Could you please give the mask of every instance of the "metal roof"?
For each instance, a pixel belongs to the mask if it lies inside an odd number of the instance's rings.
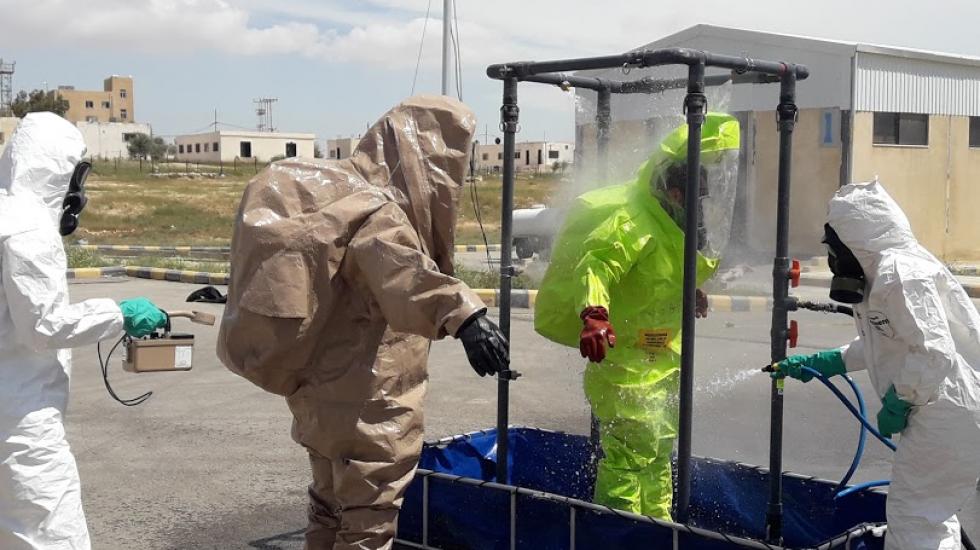
[[[665,37],[636,49],[654,49],[705,36],[734,39],[750,40],[757,43],[808,49],[830,53],[847,53],[864,52],[903,58],[970,66],[980,67],[980,57],[900,47],[810,37],[800,35],[784,34],[705,24],[698,24]]]

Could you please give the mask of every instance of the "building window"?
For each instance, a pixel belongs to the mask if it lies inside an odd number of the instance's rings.
[[[521,156],[521,154],[518,150],[518,152],[515,152],[514,158],[516,159],[514,160],[520,160]]]
[[[119,94],[121,98],[127,98],[127,90],[125,89],[120,89],[120,94]]]
[[[85,102],[85,107],[86,109],[90,109],[94,108],[94,101],[88,100],[87,100]]]
[[[120,111],[120,115],[121,119],[126,120],[127,120],[128,116],[128,112],[127,109],[121,109]]]
[[[980,148],[980,117],[975,117],[971,116],[969,119],[969,147],[974,148]]]
[[[498,151],[497,160],[502,160],[502,154],[503,153],[499,152]]]
[[[928,146],[928,135],[929,115],[923,114],[897,113],[879,113],[875,112],[873,120],[873,143],[877,145],[901,145]]]
[[[569,150],[569,145],[566,145],[564,146],[565,150]]]
[[[241,141],[240,144],[240,157],[245,158],[252,158],[251,141]]]
[[[183,144],[179,144],[178,147],[178,153],[183,154],[184,152],[184,146]]]
[[[543,150],[539,149],[537,151],[537,164],[539,165],[543,164]]]
[[[487,153],[483,153],[482,156],[482,160],[484,161],[488,161],[489,159],[489,154]]]
[[[336,151],[333,149],[332,148],[329,152],[329,158],[334,159],[336,158]]]
[[[548,154],[548,158],[551,159],[559,159],[560,157],[560,151],[554,150],[549,150]]]
[[[123,133],[123,140],[128,143],[129,142],[136,136],[136,133]]]
[[[103,101],[102,104],[102,108],[105,109],[110,109],[111,107],[111,105],[109,101]]]
[[[297,147],[296,143],[292,142],[287,142],[285,145],[285,156],[288,158],[297,157]]]
[[[204,146],[204,152],[209,152],[209,143],[205,143]]]
[[[219,152],[219,142],[213,142],[212,147],[212,151],[215,152]]]
[[[196,143],[195,146],[195,153],[200,153],[201,151],[201,145],[200,143]]]

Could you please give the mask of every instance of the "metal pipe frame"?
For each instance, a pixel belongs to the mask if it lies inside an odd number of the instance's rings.
[[[796,121],[795,84],[810,74],[805,66],[715,54],[686,48],[660,50],[646,50],[610,56],[539,62],[521,62],[491,65],[487,69],[488,77],[504,81],[503,104],[501,108],[501,127],[504,133],[500,313],[501,328],[506,336],[510,335],[511,246],[513,197],[515,169],[513,156],[518,122],[517,85],[520,80],[571,86],[573,81],[583,87],[613,88],[613,81],[569,75],[548,75],[567,71],[681,65],[688,65],[687,92],[684,105],[689,128],[688,153],[688,189],[697,189],[699,184],[701,129],[708,105],[704,94],[707,66],[730,69],[734,74],[723,78],[740,83],[756,83],[781,82],[780,103],[777,108],[780,118],[779,219],[777,226],[777,251],[774,269],[774,308],[771,334],[773,362],[785,358],[788,302],[788,215],[792,129]],[[687,216],[685,234],[683,311],[680,395],[680,427],[678,441],[678,491],[677,514],[681,521],[687,520],[690,495],[690,472],[695,324],[697,237],[696,216]],[[771,484],[771,501],[766,523],[768,536],[781,539],[782,506],[781,502],[782,424],[782,390],[774,381],[772,402],[770,462],[775,475]],[[507,481],[509,384],[519,374],[507,368],[498,375],[497,481]],[[697,210],[697,193],[687,193],[686,206],[688,213]],[[648,80],[646,84],[626,87],[635,90],[621,93],[638,93],[653,80]],[[663,81],[665,90],[671,81]],[[617,85],[622,91],[624,82]]]
[[[785,359],[789,332],[788,321],[788,312],[795,309],[797,302],[789,297],[790,261],[788,255],[789,241],[790,191],[792,164],[792,138],[798,116],[796,101],[797,70],[789,70],[781,78],[780,101],[777,107],[779,138],[779,152],[776,239],[776,248],[773,266],[773,305],[771,331],[771,359],[774,364]],[[781,545],[783,516],[782,487],[783,409],[783,395],[784,379],[773,379],[771,389],[770,444],[770,498],[766,521],[767,542]]]
[[[515,177],[515,164],[516,136],[519,120],[519,109],[517,97],[518,79],[509,78],[504,81],[503,100],[501,110],[501,128],[504,134],[503,151],[502,204],[501,241],[499,310],[499,325],[506,338],[510,341],[511,331],[511,285],[514,272],[512,264],[512,254],[513,200]],[[508,478],[509,383],[518,377],[519,373],[511,370],[509,363],[498,375],[497,434],[497,446],[496,479],[500,482],[506,482]]]
[[[693,64],[689,66],[688,86],[684,104],[688,127],[687,166],[687,177],[685,197],[685,211],[690,214],[685,216],[684,243],[682,345],[681,350],[679,424],[678,429],[676,514],[679,522],[687,523],[689,516],[691,467],[694,370],[696,291],[697,287],[698,231],[698,216],[692,214],[698,211],[701,159],[702,126],[705,120],[707,111],[707,99],[704,93],[705,68],[704,64]]]
[[[608,56],[537,62],[517,62],[491,65],[487,69],[487,75],[491,78],[499,80],[510,78],[525,79],[530,76],[539,75],[543,73],[556,73],[583,70],[607,69],[621,67],[648,67],[668,65],[688,65],[701,64],[707,67],[718,67],[732,70],[739,74],[748,73],[760,73],[781,77],[792,69],[798,81],[809,77],[809,71],[805,66],[753,59],[753,58],[722,55],[685,48],[672,48],[659,50],[644,50]]]

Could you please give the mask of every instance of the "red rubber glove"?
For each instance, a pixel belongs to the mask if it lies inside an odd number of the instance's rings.
[[[591,362],[600,363],[606,357],[606,343],[611,348],[615,346],[616,337],[613,328],[610,323],[607,310],[600,306],[589,306],[582,311],[580,316],[584,323],[580,338],[580,352],[583,357],[587,357]]]

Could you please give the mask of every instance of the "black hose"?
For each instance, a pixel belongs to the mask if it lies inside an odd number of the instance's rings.
[[[101,342],[97,343],[97,352],[105,387],[112,398],[123,405],[131,407],[144,403],[153,394],[152,390],[134,398],[126,399],[120,398],[114,391],[108,379],[108,369],[111,357],[117,348],[128,336],[123,336],[114,344],[103,361],[101,350]],[[168,317],[168,326],[169,324],[169,315]]]

